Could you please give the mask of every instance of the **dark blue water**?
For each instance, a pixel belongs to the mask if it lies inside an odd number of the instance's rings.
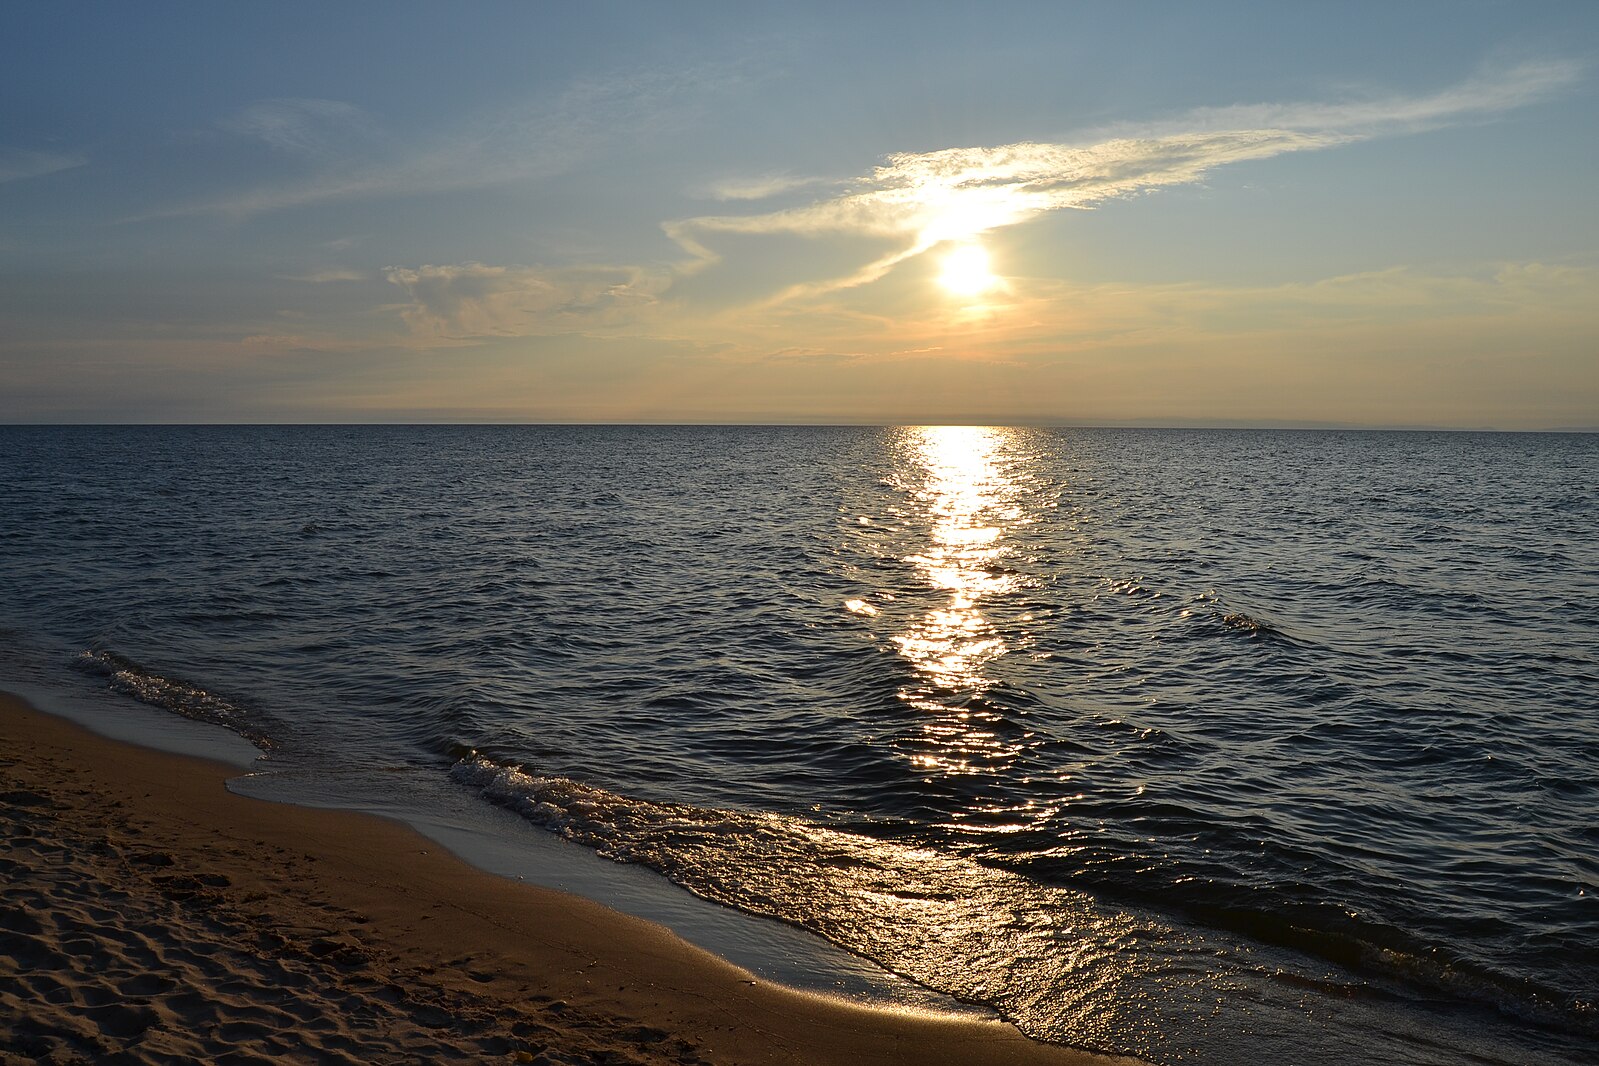
[[[1568,435],[984,429],[508,427],[222,428],[0,428],[0,625],[67,676],[235,728],[270,748],[269,764],[309,774],[371,768],[437,774],[615,859],[647,864],[707,898],[805,926],[934,988],[997,1006],[1032,1035],[1174,1062],[1585,1062],[1599,1053],[1599,436]]]

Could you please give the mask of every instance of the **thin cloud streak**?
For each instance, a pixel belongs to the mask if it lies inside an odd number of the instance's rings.
[[[1577,84],[1585,73],[1586,65],[1572,60],[1546,59],[1508,66],[1488,67],[1456,86],[1431,94],[1415,97],[1386,96],[1334,104],[1247,105],[1195,110],[1184,119],[1187,127],[1275,127],[1330,130],[1359,130],[1367,137],[1420,130],[1474,116],[1494,116],[1553,97]]]
[[[701,194],[708,198],[723,201],[749,201],[765,199],[801,189],[834,183],[826,179],[797,177],[784,174],[771,174],[755,177],[733,178],[711,183],[703,189]]]
[[[367,280],[367,275],[361,271],[339,268],[332,268],[304,274],[284,274],[278,276],[286,280],[312,284],[320,284],[334,282],[359,281]]]
[[[0,183],[22,180],[46,175],[82,166],[88,161],[86,156],[49,152],[7,149],[0,148]]]
[[[313,158],[331,158],[346,150],[352,138],[365,139],[372,135],[373,123],[362,109],[344,101],[298,98],[262,100],[219,124],[223,130],[257,140],[278,151]]]

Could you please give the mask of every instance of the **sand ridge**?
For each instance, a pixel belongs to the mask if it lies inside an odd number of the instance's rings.
[[[232,769],[111,742],[5,697],[0,704],[0,1062],[410,1062],[448,1058],[552,1064],[889,1063],[1101,1063],[1117,1061],[1032,1042],[1002,1023],[896,1014],[812,997],[766,983],[659,928],[576,897],[496,878],[467,866],[402,826],[365,816],[292,807],[232,795],[221,786]]]

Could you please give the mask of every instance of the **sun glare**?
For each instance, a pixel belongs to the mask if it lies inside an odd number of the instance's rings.
[[[957,246],[944,257],[942,270],[938,279],[941,286],[954,295],[966,297],[976,296],[994,287],[999,279],[991,272],[989,256],[985,250],[976,244],[966,243]]]

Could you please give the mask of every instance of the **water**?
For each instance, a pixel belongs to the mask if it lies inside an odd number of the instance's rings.
[[[1599,1055],[1599,436],[1564,435],[985,429],[558,427],[11,428],[0,429],[0,624],[70,684],[102,686],[251,736],[286,779],[356,775],[377,793],[423,774],[718,902],[800,925],[933,988],[996,1007],[1035,1037],[1177,1062],[1573,1063]]]

